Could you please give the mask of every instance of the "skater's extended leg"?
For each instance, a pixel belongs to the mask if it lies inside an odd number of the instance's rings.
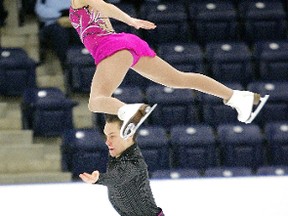
[[[137,64],[132,68],[143,76],[148,78],[155,82],[159,83],[172,88],[184,88],[195,89],[199,91],[219,97],[223,99],[227,100],[233,95],[233,90],[211,78],[202,74],[194,73],[182,72],[176,69],[166,62],[160,58],[156,56],[155,58],[143,57],[139,60]]]
[[[114,92],[123,80],[133,61],[132,54],[128,51],[124,50],[116,53],[100,62],[97,66],[97,68],[92,81],[89,102],[88,106],[90,111],[95,112],[100,112],[104,113],[117,114],[119,108],[126,104],[115,98],[111,97]]]
[[[249,123],[255,118],[266,102],[269,96],[267,95],[263,98],[258,94],[253,93],[248,91],[241,91],[233,90],[220,83],[213,79],[207,76],[198,73],[194,73],[182,72],[176,69],[166,62],[157,56],[154,58],[142,57],[138,62],[133,68],[136,71],[140,74],[150,79],[155,82],[159,83],[172,88],[188,88],[193,89],[212,95],[216,96],[223,99],[225,104],[230,106],[236,109],[238,113],[238,120],[242,122]],[[253,105],[258,105],[257,109],[253,113]]]

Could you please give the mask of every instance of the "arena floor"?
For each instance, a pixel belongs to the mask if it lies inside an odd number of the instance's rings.
[[[288,216],[288,177],[250,177],[248,178],[221,178],[201,179],[179,180],[152,180],[151,185],[157,204],[164,210],[165,216],[178,216],[182,215],[193,216],[262,216]],[[68,216],[90,215],[101,216],[115,216],[119,215],[113,209],[108,200],[107,195],[106,187],[102,186],[84,184],[86,183],[80,183],[56,184],[5,185],[0,186],[1,215],[6,216],[19,216],[25,215],[34,216],[38,215],[45,216],[59,215]]]

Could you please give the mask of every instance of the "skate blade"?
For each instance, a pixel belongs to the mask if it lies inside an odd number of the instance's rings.
[[[247,124],[251,123],[256,117],[259,113],[267,101],[269,97],[269,95],[265,95],[265,96],[260,98],[260,104],[259,104],[254,112],[252,112],[248,120],[244,122]]]
[[[136,132],[137,130],[148,117],[156,107],[157,105],[158,104],[154,104],[153,106],[149,108],[149,110],[141,119],[136,126],[135,126],[132,122],[133,126],[131,125],[128,130],[125,130],[123,138],[125,139],[123,140],[126,140]],[[127,132],[130,131],[130,133]],[[126,132],[128,133],[125,133]]]

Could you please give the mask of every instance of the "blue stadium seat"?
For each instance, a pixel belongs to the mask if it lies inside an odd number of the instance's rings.
[[[148,166],[148,171],[151,172],[158,170],[170,169],[170,160],[169,158],[170,154],[168,138],[166,131],[163,127],[157,126],[142,126],[140,130],[138,131],[136,140],[140,148],[144,158]]]
[[[154,22],[158,26],[153,30],[143,32],[145,38],[152,46],[157,47],[160,43],[175,42],[185,42],[189,39],[189,35],[188,16],[184,4],[180,2],[158,2],[160,3],[154,2],[142,2],[140,10],[140,16],[144,19]]]
[[[170,141],[173,151],[173,156],[174,160],[173,163],[176,168],[204,169],[209,167],[213,167],[217,165],[219,157],[217,152],[216,143],[216,139],[212,127],[205,125],[192,125],[190,126],[175,126],[171,128],[170,133],[171,134]]]
[[[239,39],[239,32],[237,12],[235,7],[231,1],[217,1],[190,1],[190,4],[188,8],[189,12],[189,18],[192,24],[193,34],[196,34],[195,38],[199,43],[204,44],[214,41],[234,41]]]
[[[32,88],[36,87],[36,67],[37,65],[35,61],[30,58],[25,50],[21,48],[8,48],[0,47],[0,94],[6,96],[21,96],[26,88]]]
[[[240,18],[244,24],[244,40],[248,42],[253,42],[261,40],[269,40],[282,39],[286,38],[287,23],[286,20],[286,13],[284,8],[282,2],[277,0],[273,1],[265,0],[260,1],[254,0],[239,1],[239,10]]]
[[[85,172],[91,173],[95,170],[99,170],[101,172],[105,172],[108,158],[108,150],[104,140],[104,137],[100,131],[96,129],[70,129],[65,131],[62,136],[61,152],[62,170],[71,172],[73,177],[78,177],[79,174]]]
[[[80,93],[89,93],[90,91],[92,79],[94,75],[96,68],[95,63],[93,58],[89,53],[87,49],[82,46],[72,46],[68,49],[67,53],[67,57],[65,67],[64,74],[66,89],[67,93],[75,92]]]
[[[64,130],[73,128],[73,115],[72,110],[78,103],[73,101],[65,96],[65,95],[60,89],[52,87],[45,88],[39,88],[25,89],[22,99],[21,108],[23,129],[32,129],[35,136],[58,136],[63,134]]]
[[[201,177],[201,176],[198,170],[194,169],[172,169],[168,170],[159,170],[152,172],[150,179],[179,179],[196,178]]]
[[[206,55],[208,63],[208,66],[211,71],[212,77],[219,81],[224,82],[239,82],[246,87],[247,84],[255,79],[255,75],[252,69],[252,54],[249,49],[247,44],[243,42],[229,42],[225,43],[221,42],[211,42],[206,45]]]
[[[261,81],[249,83],[248,88],[247,86],[248,90],[249,90],[260,93],[262,95],[268,94],[270,95],[269,102],[288,102],[288,92],[286,91],[288,86],[288,81],[284,80],[282,81],[265,81],[261,82]]]
[[[287,121],[288,119],[288,90],[287,92],[288,86],[288,82],[286,81],[277,81],[271,82],[265,81],[267,82],[254,82],[250,83],[247,87],[247,89],[251,91],[260,93],[262,95],[270,94],[269,101],[268,99],[267,103],[254,121],[258,124],[263,127],[266,123],[274,121]]]
[[[96,170],[99,170],[99,172],[105,172],[105,167],[104,163],[107,164],[107,160],[105,160],[107,156],[107,153],[105,156],[105,153],[101,152],[85,152],[81,151],[83,152],[78,152],[73,155],[72,164],[72,171],[71,171],[73,180],[74,179],[78,179],[79,174],[84,172],[91,173]]]
[[[286,41],[268,41],[256,42],[254,45],[254,53],[253,53],[258,71],[259,75],[259,79],[265,81],[281,81],[288,80],[288,40],[284,40]]]
[[[170,64],[176,68],[180,70],[185,68],[186,69],[181,71],[194,72],[200,72],[205,73],[204,68],[204,63],[203,54],[201,48],[198,44],[194,43],[166,43],[164,44],[160,44],[158,47],[158,55],[165,60]]]
[[[251,124],[247,125],[240,125],[234,124],[236,125],[219,125],[217,128],[217,133],[218,139],[220,146],[223,159],[222,164],[227,167],[247,167],[255,169],[263,164],[266,158],[264,156],[265,152],[264,145],[264,137],[261,131],[259,126]]]
[[[220,123],[221,124],[238,123],[239,121],[237,119],[237,112],[235,109],[231,109],[231,107],[227,106],[222,103],[223,104],[204,104],[203,107],[203,122],[213,127],[217,127]]]
[[[284,176],[288,175],[288,167],[286,166],[262,166],[264,167],[259,167],[256,172],[256,175],[259,176]]]
[[[288,121],[288,104],[286,103],[270,103],[269,101],[261,111],[257,117],[258,118],[254,120],[254,123],[258,124],[260,127],[264,127],[267,124],[271,122],[280,121]]]
[[[252,170],[251,168],[245,167],[216,167],[214,168],[208,168],[204,173],[204,177],[248,177],[253,175]]]
[[[202,112],[203,118],[202,118],[204,123],[214,127],[218,126],[219,124],[238,123],[237,116],[237,112],[233,109],[231,109],[231,107],[226,106],[220,98],[207,94],[206,94],[199,92],[197,97],[199,98],[200,103],[202,107]],[[237,83],[225,83],[225,85],[235,90],[243,90],[244,88],[241,84],[236,82]]]
[[[137,34],[137,32],[135,28],[128,25],[115,19],[111,19],[111,23],[113,26],[114,30],[118,33],[122,32],[131,33]],[[112,3],[123,11],[130,15],[132,17],[137,17],[137,13],[136,9],[133,4],[132,4],[128,2],[119,1],[118,3]]]
[[[151,115],[150,122],[155,125],[160,125],[165,127],[169,127],[176,124],[188,124],[192,122],[195,123],[200,123],[198,106],[196,104],[195,98],[195,94],[193,94],[193,90],[185,89],[173,89],[165,87],[158,85],[154,85],[148,87],[146,91],[146,98],[149,104],[153,104],[157,103],[158,105]]]
[[[136,87],[134,86],[140,87],[142,91],[145,91],[146,88],[151,85],[155,85],[156,83],[147,78],[143,76],[142,76],[133,70],[131,69],[129,69],[123,81],[120,86],[121,87]]]
[[[145,99],[144,97],[144,93],[141,89],[140,87],[118,87],[113,94],[113,98],[114,97],[126,103],[143,103]]]
[[[266,138],[268,143],[268,147],[271,158],[270,157],[271,163],[271,164],[276,165],[288,165],[288,120],[284,122],[271,122],[266,124],[264,130]]]

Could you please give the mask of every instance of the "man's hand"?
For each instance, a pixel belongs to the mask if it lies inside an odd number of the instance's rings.
[[[145,20],[133,18],[131,17],[129,24],[131,26],[137,29],[141,29],[140,28],[148,30],[157,28],[156,27],[156,25],[152,22]]]
[[[79,175],[79,176],[84,182],[92,184],[96,183],[98,181],[100,173],[99,174],[99,170],[98,172],[97,170],[95,171],[91,174],[85,173],[85,172]]]

